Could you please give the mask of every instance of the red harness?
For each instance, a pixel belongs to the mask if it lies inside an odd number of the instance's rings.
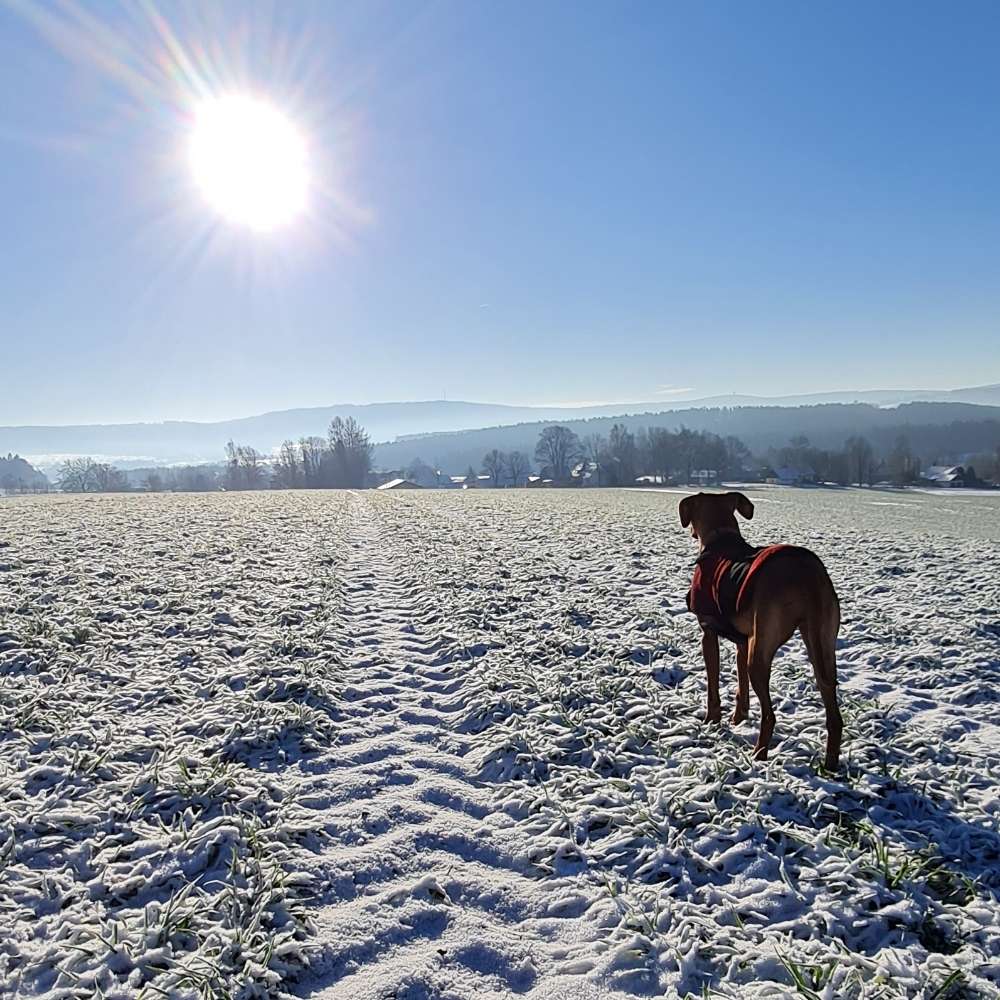
[[[736,642],[746,641],[747,636],[735,629],[730,620],[744,608],[751,593],[754,576],[762,565],[774,555],[796,549],[795,546],[780,544],[764,547],[752,547],[739,535],[727,534],[716,540],[697,559],[687,600],[688,608],[698,616],[702,623],[721,636]]]

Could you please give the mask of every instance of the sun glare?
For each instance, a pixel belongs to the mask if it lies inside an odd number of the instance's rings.
[[[197,109],[189,149],[190,164],[197,184],[209,204],[226,220],[259,231],[269,231],[293,221],[306,207],[308,184],[306,145],[300,133],[286,116],[265,101],[243,96],[228,96],[207,101]]]

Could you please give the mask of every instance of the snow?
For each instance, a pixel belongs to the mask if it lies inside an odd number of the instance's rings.
[[[383,998],[714,996],[749,998],[795,995],[830,998],[996,996],[1000,981],[1000,498],[904,494],[905,508],[885,505],[874,491],[768,490],[747,537],[809,545],[825,559],[843,602],[839,658],[845,765],[836,777],[819,771],[824,718],[802,645],[796,638],[777,658],[771,685],[779,721],[770,761],[751,760],[758,715],[736,728],[701,725],[705,688],[697,624],[683,609],[695,545],[676,519],[678,495],[662,491],[294,492],[190,496],[26,497],[0,501],[0,926],[0,995],[59,997],[264,996]],[[724,700],[733,698],[733,658],[726,654]]]

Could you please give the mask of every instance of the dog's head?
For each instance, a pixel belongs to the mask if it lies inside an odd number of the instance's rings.
[[[753,503],[744,495],[738,492],[728,492],[723,494],[701,493],[685,497],[679,504],[679,516],[683,527],[690,527],[692,537],[698,538],[703,546],[712,535],[727,532],[741,533],[735,515],[737,511],[746,519],[752,519],[754,511]]]

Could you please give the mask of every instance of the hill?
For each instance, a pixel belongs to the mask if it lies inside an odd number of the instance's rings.
[[[31,456],[38,464],[53,466],[66,455],[92,455],[124,467],[144,465],[219,461],[226,441],[232,439],[270,454],[284,439],[323,434],[334,416],[355,417],[368,431],[374,441],[391,442],[408,437],[557,421],[576,425],[586,420],[643,415],[643,423],[650,424],[649,414],[688,414],[705,411],[722,413],[748,407],[786,412],[799,406],[867,404],[871,407],[897,406],[911,401],[934,399],[949,403],[1000,406],[1000,385],[953,390],[880,390],[773,397],[745,395],[718,396],[689,401],[622,403],[580,407],[554,406],[517,406],[459,401],[392,402],[361,405],[345,404],[268,412],[258,415],[210,423],[187,421],[94,425],[0,427],[0,448]],[[686,426],[696,426],[689,415],[685,420]]]
[[[714,407],[566,421],[562,422],[581,437],[590,434],[607,435],[614,423],[621,423],[633,430],[642,427],[684,428],[740,438],[755,454],[786,444],[792,436],[805,435],[816,448],[839,448],[848,436],[861,433],[870,439],[877,452],[886,452],[900,433],[907,434],[915,454],[927,460],[957,453],[992,451],[1000,441],[1000,406],[982,406],[964,403],[919,403],[889,408],[862,403],[785,407]],[[418,457],[433,466],[448,470],[478,468],[484,454],[493,448],[532,455],[540,432],[549,422],[542,421],[510,426],[409,438],[377,447],[375,463],[384,468],[403,468]]]

